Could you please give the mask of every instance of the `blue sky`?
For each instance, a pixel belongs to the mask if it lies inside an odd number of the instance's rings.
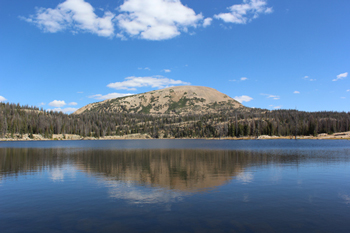
[[[310,1],[300,0],[181,0],[52,0],[48,1],[40,0],[12,0],[0,2],[0,101],[32,105],[59,110],[69,113],[87,104],[109,98],[144,92],[174,85],[192,85],[212,87],[242,102],[245,106],[272,109],[297,109],[307,111],[350,111],[350,34],[350,0],[333,1],[329,0]]]

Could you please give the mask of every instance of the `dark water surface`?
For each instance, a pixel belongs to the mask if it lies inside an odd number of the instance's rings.
[[[262,140],[238,141],[208,140],[123,140],[121,141],[59,141],[37,142],[0,142],[0,232],[350,232],[350,141],[342,140]]]

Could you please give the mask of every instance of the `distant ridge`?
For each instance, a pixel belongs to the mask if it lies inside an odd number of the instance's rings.
[[[200,86],[176,86],[134,95],[112,99],[110,99],[100,102],[89,104],[79,109],[72,114],[80,114],[89,112],[108,113],[118,112],[152,114],[178,114],[201,113],[214,113],[224,109],[232,109],[245,108],[242,104],[228,96],[212,88]]]

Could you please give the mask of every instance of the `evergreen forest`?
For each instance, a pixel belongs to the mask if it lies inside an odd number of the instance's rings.
[[[214,114],[202,113],[204,114],[168,115],[159,115],[127,113],[105,113],[89,112],[78,115],[74,114],[65,114],[61,112],[47,111],[41,108],[29,106],[22,106],[18,104],[0,103],[0,137],[7,135],[22,134],[40,134],[46,138],[51,138],[53,134],[75,134],[85,137],[101,137],[106,136],[134,134],[138,133],[147,134],[154,138],[210,138],[251,136],[268,135],[272,136],[315,135],[322,133],[332,134],[338,132],[342,132],[349,131],[350,112],[334,112],[330,111],[312,112],[308,112],[293,110],[271,110],[253,108],[235,109],[227,109]]]

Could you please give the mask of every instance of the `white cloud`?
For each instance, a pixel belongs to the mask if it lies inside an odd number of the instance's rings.
[[[1,96],[0,97],[0,102],[3,102],[7,100],[5,97]]]
[[[47,109],[47,111],[61,112],[66,113],[71,113],[77,111],[75,110],[79,110],[76,108],[68,107],[63,109],[61,108]]]
[[[332,80],[333,81],[337,81],[343,79],[344,79],[348,76],[348,72],[344,72],[346,73],[342,73],[336,76],[338,77]]]
[[[181,34],[181,31],[187,32],[188,27],[198,27],[198,22],[203,19],[202,14],[196,14],[193,9],[183,5],[179,0],[125,0],[123,4],[117,9],[123,13],[117,16],[116,19],[118,26],[122,29],[124,33],[130,36],[134,36],[149,40],[161,40],[173,38]]]
[[[136,90],[136,88],[141,87],[145,87],[149,86],[158,88],[162,88],[166,87],[170,85],[190,85],[190,83],[179,80],[175,80],[167,78],[162,76],[144,77],[136,77],[133,76],[125,78],[125,81],[121,82],[117,82],[108,84],[107,87],[113,88],[119,90]]]
[[[78,105],[77,104],[76,102],[71,102],[67,105],[74,106]]]
[[[296,94],[300,94],[300,92],[299,91],[295,91],[292,93]]]
[[[235,100],[241,103],[244,102],[248,102],[252,100],[253,100],[253,98],[245,95],[241,95],[243,96],[238,96],[234,97]]]
[[[90,96],[89,97],[89,98],[93,98],[99,100],[103,100],[116,98],[128,96],[133,95],[135,94],[127,93],[129,94],[117,93],[110,93],[106,95],[104,95],[98,94]]]
[[[43,106],[47,104],[43,102],[42,101],[39,105],[39,106]]]
[[[47,105],[54,107],[61,107],[65,105],[66,105],[65,101],[61,100],[55,100],[51,102]]]
[[[239,80],[244,81],[248,79],[249,78],[243,77]]]
[[[36,14],[28,17],[29,18],[21,17],[21,18],[27,21],[36,25],[40,28],[46,32],[54,33],[68,29],[74,33],[77,33],[78,31],[89,32],[100,36],[109,37],[114,35],[114,26],[113,19],[116,15],[108,11],[104,12],[104,17],[98,17],[94,12],[94,8],[88,3],[83,0],[67,0],[53,8],[36,8]]]
[[[95,12],[95,8],[89,3],[84,0],[66,0],[53,8],[49,8],[39,7],[34,14],[27,17],[18,17],[30,23],[34,24],[45,32],[55,33],[61,31],[67,30],[75,34],[81,32],[87,32],[106,37],[116,37],[125,40],[129,37],[134,37],[149,40],[164,40],[173,38],[184,32],[194,35],[194,32],[189,31],[189,28],[196,28],[200,26],[207,27],[212,23],[213,18],[209,17],[204,19],[202,13],[197,14],[192,8],[182,4],[180,0],[124,0],[119,7],[115,9],[119,13],[114,13],[110,11],[99,8],[97,9],[102,12],[103,16],[98,16]],[[267,7],[267,0],[243,0],[243,4],[238,4],[228,7],[230,13],[221,13],[213,17],[224,20],[226,22],[244,24],[256,18],[261,14],[268,14],[273,12],[272,8]]]
[[[166,69],[162,70],[166,73],[168,73],[172,71],[169,69]]]
[[[350,92],[350,89],[348,89],[347,92]]]
[[[261,95],[267,96],[267,98],[271,98],[275,100],[281,99],[279,98],[281,97],[276,95],[264,94],[262,93]]]
[[[205,19],[204,19],[203,23],[203,27],[206,27],[211,25],[213,19],[209,17]]]
[[[271,7],[267,7],[267,1],[265,0],[243,0],[243,4],[237,4],[233,5],[230,7],[228,7],[229,13],[221,13],[217,15],[214,15],[214,18],[223,20],[224,22],[229,23],[241,24],[245,24],[252,21],[254,19],[258,18],[260,14],[268,14],[273,12],[273,9]]]

